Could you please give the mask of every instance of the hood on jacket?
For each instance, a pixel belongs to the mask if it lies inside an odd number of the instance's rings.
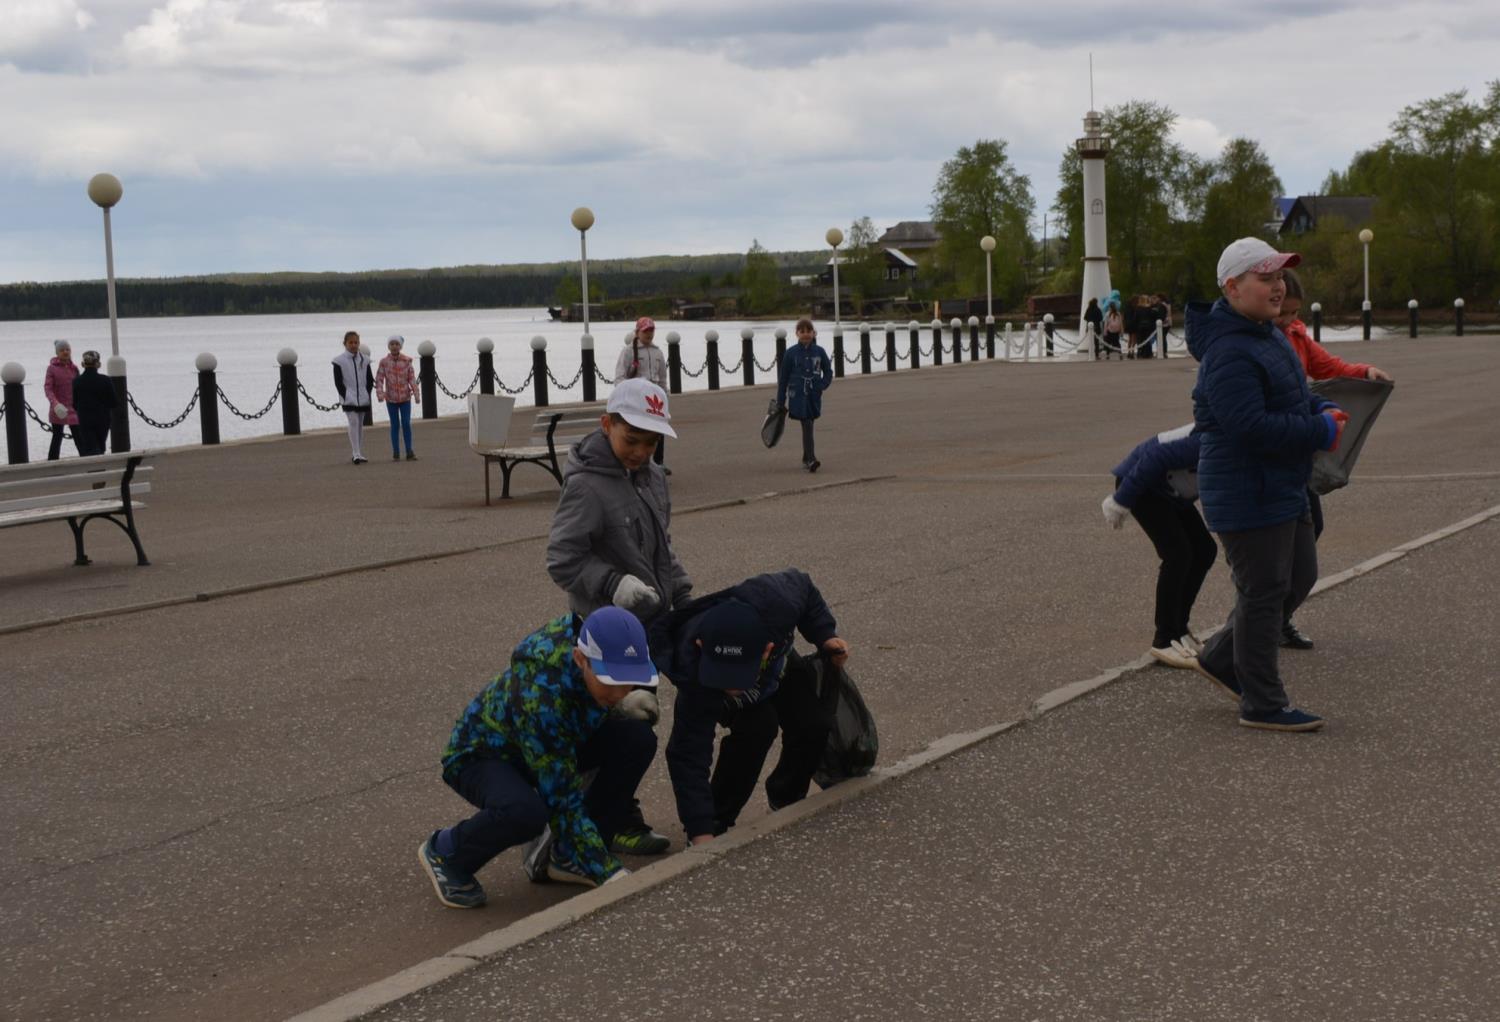
[[[1197,361],[1201,362],[1210,345],[1227,333],[1253,332],[1269,338],[1274,332],[1274,325],[1270,323],[1258,323],[1235,311],[1226,298],[1221,297],[1211,304],[1203,302],[1194,302],[1187,304],[1185,312],[1185,326],[1189,351]]]
[[[590,473],[619,477],[629,474],[614,453],[602,429],[598,429],[576,442],[571,448],[563,470],[564,480],[576,473]]]

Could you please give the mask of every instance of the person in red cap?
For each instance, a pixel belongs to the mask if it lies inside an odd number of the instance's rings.
[[[1210,306],[1198,302],[1188,307],[1188,348],[1200,364],[1193,393],[1195,432],[1202,434],[1197,483],[1204,517],[1224,548],[1236,593],[1236,602],[1226,624],[1204,646],[1192,666],[1240,705],[1239,724],[1261,730],[1305,732],[1323,728],[1324,719],[1290,705],[1278,670],[1278,651],[1284,615],[1299,606],[1317,578],[1316,548],[1307,495],[1313,453],[1337,448],[1348,414],[1310,391],[1301,362],[1273,321],[1280,315],[1286,290],[1284,269],[1301,261],[1296,253],[1280,253],[1263,240],[1243,237],[1227,246],[1219,259],[1217,277],[1224,296]]]
[[[655,324],[652,318],[644,316],[638,319],[617,360],[614,381],[617,384],[626,379],[645,379],[655,384],[664,391],[669,391],[669,383],[667,359],[662,349],[654,345]],[[654,463],[664,466],[664,437],[658,443],[653,456]],[[670,476],[671,470],[663,467],[663,471]]]

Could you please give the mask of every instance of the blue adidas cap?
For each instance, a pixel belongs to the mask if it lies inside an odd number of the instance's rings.
[[[656,687],[659,681],[657,670],[649,655],[647,639],[643,626],[634,615],[619,607],[607,606],[594,611],[584,622],[577,643],[577,648],[583,651],[600,682],[606,685]]]

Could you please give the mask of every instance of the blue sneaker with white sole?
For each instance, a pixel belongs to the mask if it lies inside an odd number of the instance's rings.
[[[482,907],[486,902],[486,896],[482,887],[473,875],[457,870],[435,851],[434,842],[436,835],[435,831],[418,849],[418,859],[432,883],[441,903],[450,908],[469,909]]]

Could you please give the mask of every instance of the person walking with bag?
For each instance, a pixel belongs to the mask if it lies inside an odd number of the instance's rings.
[[[780,363],[778,377],[777,404],[801,425],[803,444],[803,465],[808,472],[816,472],[821,464],[815,454],[814,423],[821,415],[822,394],[833,382],[833,369],[827,352],[817,344],[815,327],[810,319],[804,318],[797,322],[795,330],[798,343],[787,350]]]
[[[413,451],[411,421],[412,402],[421,400],[413,360],[402,353],[404,337],[393,334],[388,340],[389,354],[380,361],[374,382],[376,398],[386,403],[390,424],[390,437],[394,460],[400,460],[400,441],[404,439],[407,461],[418,460]]]
[[[370,412],[374,383],[369,357],[360,351],[360,338],[356,331],[348,331],[343,338],[344,351],[332,361],[334,381],[341,405],[346,414],[351,450],[351,463],[361,465],[367,463],[362,451],[362,433],[365,413]]]
[[[617,359],[614,382],[617,384],[627,379],[645,379],[655,384],[664,391],[669,391],[669,379],[667,358],[662,349],[654,345],[655,323],[651,317],[641,317],[637,321],[634,329]],[[664,466],[665,436],[659,439],[652,457],[655,463],[662,466],[665,474],[670,475],[672,471]]]
[[[48,402],[48,418],[52,432],[47,461],[59,460],[63,440],[69,426],[75,427],[72,433],[75,449],[82,453],[76,428],[79,420],[74,406],[73,387],[79,372],[78,367],[71,361],[71,346],[67,340],[56,340],[54,344],[55,354],[48,364],[44,379],[44,393]]]

